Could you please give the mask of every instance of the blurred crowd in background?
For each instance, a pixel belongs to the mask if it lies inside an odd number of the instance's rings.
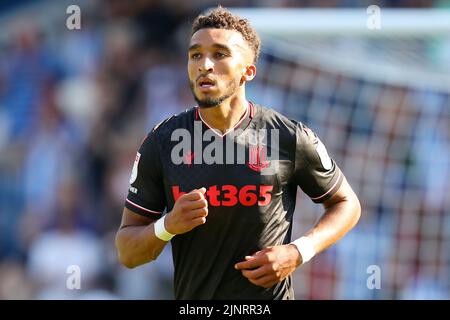
[[[172,299],[172,262],[170,248],[164,251],[157,262],[131,270],[122,267],[117,260],[114,239],[120,221],[134,157],[142,139],[154,125],[172,114],[194,106],[186,75],[186,47],[189,39],[190,25],[197,14],[217,3],[210,1],[127,1],[99,0],[80,2],[82,30],[68,30],[65,25],[66,9],[57,1],[42,1],[42,9],[39,1],[4,1],[0,6],[0,25],[9,33],[0,41],[0,299]],[[285,7],[314,6],[335,7],[365,5],[364,1],[343,0],[301,1],[221,1],[224,6],[262,6]],[[22,8],[34,5],[42,15],[48,8],[60,5],[59,17],[48,16],[61,24],[46,28],[37,23],[32,15],[22,14]],[[382,6],[430,7],[444,1],[418,0],[393,0],[378,2]],[[68,290],[66,286],[67,268],[70,264],[80,266],[82,290]],[[436,149],[446,155],[450,151],[446,149]]]

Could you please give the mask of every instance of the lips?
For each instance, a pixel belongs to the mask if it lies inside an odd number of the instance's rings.
[[[214,87],[216,85],[216,81],[210,78],[206,77],[202,77],[197,80],[197,85],[201,88],[207,89],[210,88]]]

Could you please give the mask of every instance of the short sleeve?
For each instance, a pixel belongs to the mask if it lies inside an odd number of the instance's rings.
[[[134,162],[130,179],[130,186],[127,198],[125,202],[125,207],[140,215],[154,219],[159,219],[167,204],[165,196],[162,172],[162,166],[156,138],[154,131],[146,137],[138,151]]]
[[[327,200],[338,190],[342,183],[344,177],[341,171],[333,159],[329,156],[325,146],[316,134],[310,129],[302,123],[297,123],[296,132],[296,154],[294,174],[295,183],[316,203],[321,203]]]

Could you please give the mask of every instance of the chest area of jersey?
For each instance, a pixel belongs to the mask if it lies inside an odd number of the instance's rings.
[[[287,152],[279,148],[279,144],[274,140],[264,141],[226,138],[216,139],[210,141],[193,141],[183,144],[171,142],[167,144],[163,155],[164,179],[165,186],[168,194],[169,202],[175,202],[181,195],[194,189],[205,187],[208,204],[213,207],[254,206],[266,206],[270,204],[274,194],[278,194],[286,183],[287,185],[292,169],[292,163]]]

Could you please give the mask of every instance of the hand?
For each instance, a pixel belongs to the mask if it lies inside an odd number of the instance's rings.
[[[200,189],[195,189],[190,192],[179,197],[175,203],[171,212],[166,215],[165,222],[165,227],[168,232],[174,234],[180,234],[185,233],[200,225],[204,224],[206,221],[206,217],[208,214],[208,204],[204,195],[206,191],[205,187]]]
[[[236,269],[241,270],[243,276],[247,278],[251,283],[265,288],[269,288],[285,279],[290,274],[301,264],[301,256],[295,245],[289,244],[271,247],[270,247],[257,252],[251,256],[246,256],[245,261],[237,263],[235,266]]]

